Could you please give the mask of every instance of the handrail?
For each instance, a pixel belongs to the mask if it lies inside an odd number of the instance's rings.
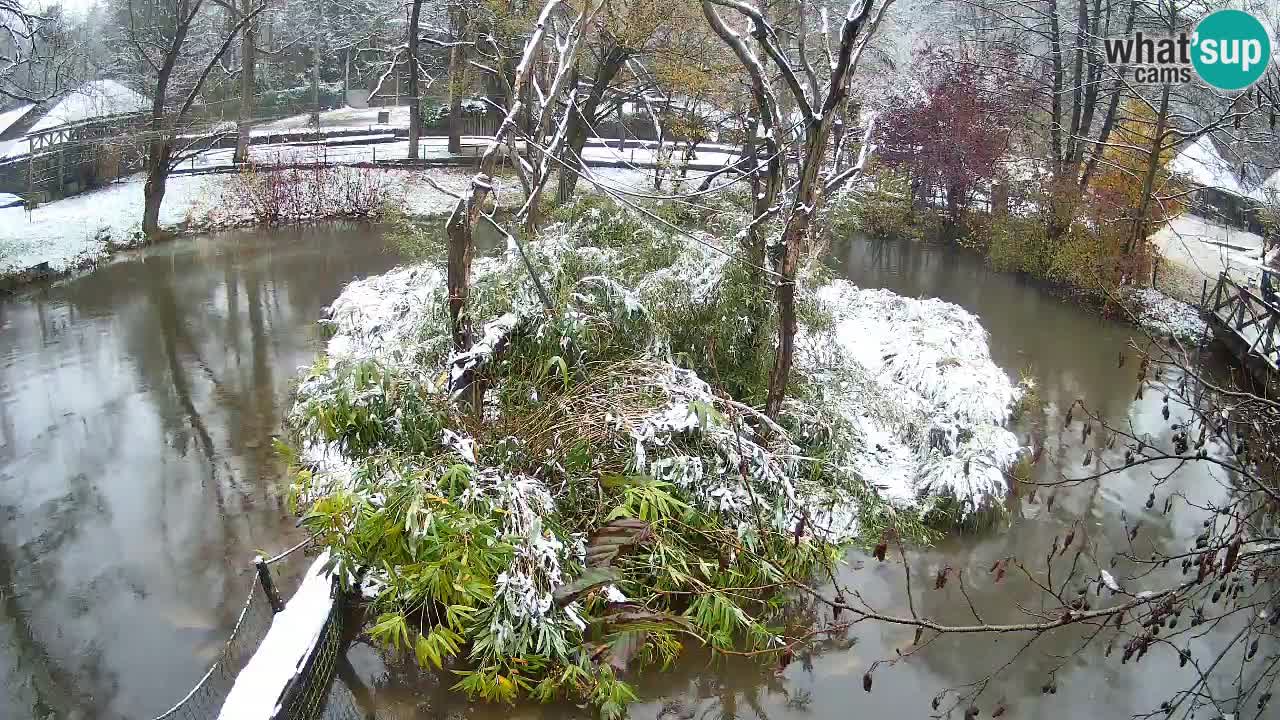
[[[1220,281],[1235,289],[1234,297],[1244,296],[1268,310],[1269,314],[1280,315],[1280,308],[1268,302],[1263,298],[1253,292],[1252,288],[1238,283],[1228,277],[1226,272],[1222,272],[1220,277]]]
[[[1231,279],[1226,272],[1221,272],[1211,297],[1206,299],[1205,311],[1216,318],[1219,324],[1233,335],[1247,343],[1242,352],[1243,357],[1259,357],[1274,369],[1280,364],[1280,357],[1274,357],[1280,341],[1276,334],[1280,331],[1280,307],[1264,299],[1251,288]]]

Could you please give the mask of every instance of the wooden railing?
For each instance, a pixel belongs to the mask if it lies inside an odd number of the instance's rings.
[[[1273,368],[1277,367],[1278,328],[1280,328],[1280,308],[1266,301],[1251,289],[1234,281],[1224,272],[1220,276],[1211,297],[1209,310],[1222,326],[1239,336],[1246,344],[1245,354],[1258,354]]]

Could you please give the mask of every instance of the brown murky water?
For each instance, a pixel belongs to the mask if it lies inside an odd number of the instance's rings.
[[[234,619],[254,550],[284,548],[297,534],[280,498],[280,469],[270,450],[297,366],[309,363],[319,345],[314,320],[351,277],[382,271],[393,264],[375,231],[351,226],[228,234],[166,245],[72,280],[0,303],[0,685],[5,717],[150,717],[197,678]],[[990,332],[993,358],[1013,376],[1025,368],[1039,380],[1045,411],[1023,421],[1020,434],[1034,430],[1048,439],[1042,479],[1082,471],[1078,426],[1068,439],[1061,431],[1060,409],[1080,397],[1107,416],[1163,439],[1171,435],[1156,392],[1134,402],[1134,367],[1116,368],[1132,331],[1049,297],[1036,287],[989,271],[975,258],[950,248],[853,240],[832,248],[831,267],[860,284],[954,301],[979,315]],[[873,694],[862,691],[862,674],[875,662],[911,650],[912,630],[858,625],[843,636],[803,654],[783,672],[748,661],[714,661],[692,649],[675,668],[634,678],[642,700],[631,709],[634,718],[830,718],[930,715],[929,698],[942,688],[980,681],[1025,642],[1025,637],[945,638],[877,672]],[[1059,493],[1054,509],[1018,498],[1008,525],[946,541],[912,557],[916,609],[923,615],[960,624],[974,621],[955,584],[936,592],[930,580],[943,565],[963,571],[970,595],[988,622],[1021,621],[1020,607],[1041,609],[1042,598],[1029,583],[1013,577],[996,586],[987,572],[995,559],[1014,555],[1039,564],[1053,538],[1074,522],[1091,550],[1082,561],[1095,574],[1127,540],[1119,514],[1144,521],[1135,551],[1181,548],[1199,532],[1199,516],[1180,501],[1168,516],[1157,514],[1171,488],[1200,501],[1222,496],[1226,479],[1197,472],[1180,475],[1162,491],[1155,513],[1142,508],[1152,479],[1135,473]],[[1064,633],[1040,640],[980,697],[984,718],[1000,699],[1009,703],[1008,717],[1117,718],[1152,710],[1181,678],[1173,651],[1160,647],[1136,671],[1094,650],[1072,654],[1081,637]],[[454,680],[429,676],[357,642],[347,651],[355,674],[341,681],[360,688],[361,715],[385,718],[591,716],[573,706],[505,708],[469,703],[444,689]],[[876,608],[906,614],[901,567],[855,556],[844,578]],[[1040,689],[1055,669],[1059,691],[1043,696]],[[1158,588],[1154,577],[1134,584]]]

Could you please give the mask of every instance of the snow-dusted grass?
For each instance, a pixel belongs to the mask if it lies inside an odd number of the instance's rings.
[[[1157,336],[1173,337],[1186,342],[1199,342],[1206,337],[1207,327],[1198,310],[1194,307],[1171,297],[1153,288],[1142,288],[1133,290],[1127,294],[1126,299],[1132,307],[1134,317],[1140,326]]]
[[[143,240],[140,229],[143,207],[143,178],[135,176],[112,185],[66,199],[41,205],[29,213],[20,207],[0,209],[0,277],[46,264],[52,272],[64,272],[99,259],[115,249],[135,245]],[[164,227],[174,230],[201,225],[219,195],[224,178],[216,176],[194,177],[176,176],[171,179],[160,219]]]

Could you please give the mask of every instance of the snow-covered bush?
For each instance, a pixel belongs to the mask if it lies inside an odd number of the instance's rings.
[[[887,168],[873,168],[865,181],[855,185],[846,185],[824,210],[830,230],[836,237],[847,237],[852,234],[859,233],[881,238],[919,237],[922,231],[912,200],[909,179],[905,172]]]
[[[550,311],[539,306],[516,252],[476,260],[469,306],[477,328],[475,344],[464,353],[450,353],[443,272],[425,265],[352,283],[329,309],[329,352],[302,381],[290,420],[299,448],[295,497],[340,566],[361,574],[377,618],[371,634],[389,646],[413,652],[424,667],[454,665],[460,691],[490,700],[573,698],[618,715],[634,695],[614,674],[633,662],[669,662],[691,636],[715,648],[778,649],[785,589],[842,557],[846,548],[895,534],[911,542],[930,536],[922,520],[942,497],[964,514],[998,505],[1018,444],[1002,426],[1016,391],[987,355],[985,334],[975,317],[948,303],[911,300],[838,282],[805,287],[794,387],[777,423],[753,409],[763,390],[767,323],[745,315],[759,300],[753,273],[703,242],[680,242],[615,208],[589,201],[526,248],[553,300]]]

